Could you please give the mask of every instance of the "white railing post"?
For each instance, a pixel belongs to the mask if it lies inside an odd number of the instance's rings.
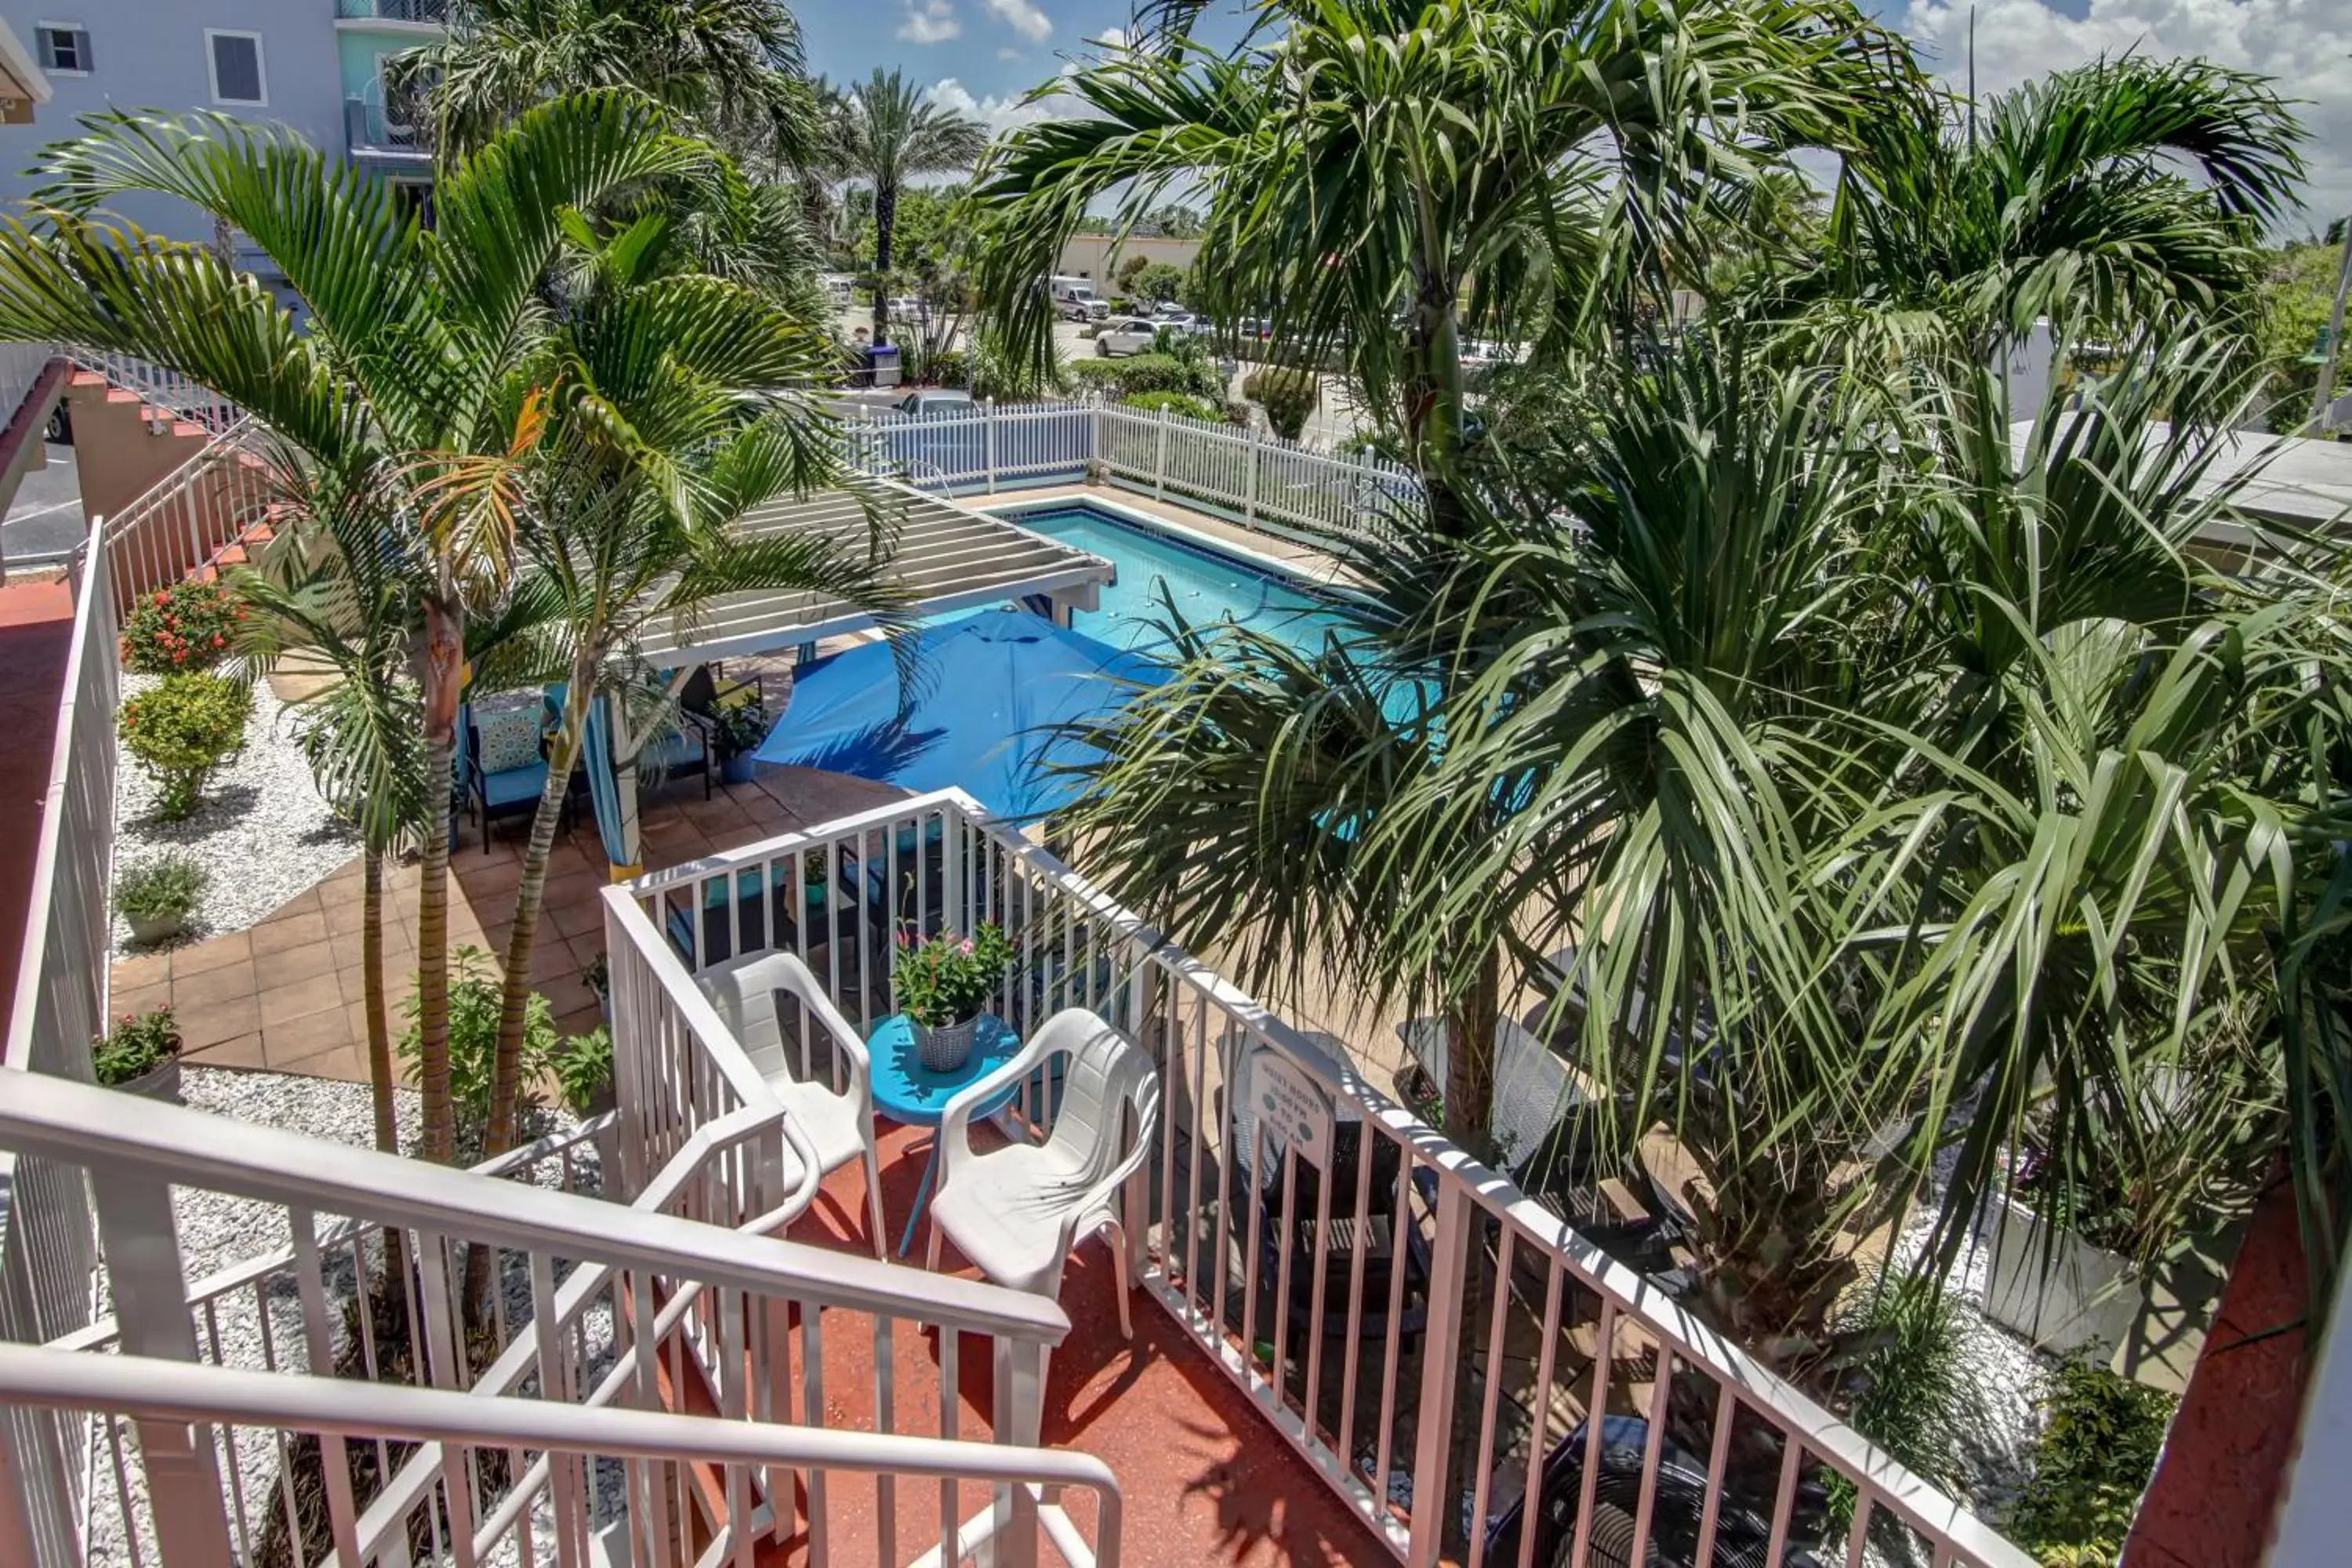
[[[199,1360],[194,1327],[184,1301],[184,1280],[169,1184],[148,1173],[122,1171],[94,1163],[88,1174],[124,1353],[188,1363]],[[135,1426],[159,1555],[166,1568],[231,1568],[230,1541],[209,1426],[141,1419]],[[135,1530],[135,1521],[124,1519],[126,1534]]]
[[[986,472],[986,486],[988,493],[994,494],[998,487],[998,445],[995,399],[991,395],[983,404],[982,420],[983,424]]]
[[[1246,470],[1244,481],[1244,517],[1254,523],[1257,516],[1258,475],[1259,471],[1259,443],[1253,432],[1243,441],[1243,451]]]
[[[1158,411],[1159,417],[1155,432],[1155,446],[1153,472],[1155,499],[1164,500],[1166,473],[1169,411],[1164,405]]]
[[[1474,1238],[1483,1227],[1466,1186],[1457,1182],[1441,1184],[1435,1215],[1435,1249],[1432,1266],[1417,1423],[1414,1488],[1415,1500],[1434,1500],[1436,1506],[1417,1506],[1412,1510],[1409,1568],[1436,1568],[1444,1542],[1455,1384],[1461,1371],[1458,1353],[1467,1267],[1473,1255]]]

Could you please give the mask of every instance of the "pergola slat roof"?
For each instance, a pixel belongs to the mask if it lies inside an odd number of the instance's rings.
[[[1114,563],[1020,528],[1013,522],[889,481],[874,482],[898,538],[894,566],[915,602],[913,614],[929,615],[976,607],[1114,579]],[[644,638],[644,652],[660,665],[678,666],[767,652],[871,627],[872,616],[827,595],[752,592],[720,595],[704,605],[690,624],[655,630]],[[855,493],[835,489],[803,500],[781,500],[751,511],[739,526],[746,533],[815,531],[862,546],[869,526],[869,514]]]

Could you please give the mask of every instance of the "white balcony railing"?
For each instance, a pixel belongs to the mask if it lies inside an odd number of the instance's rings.
[[[1052,1488],[1111,1489],[1108,1471],[1035,1452],[1045,1356],[1068,1326],[1052,1301],[734,1229],[736,1215],[772,1224],[772,1192],[735,1182],[767,1163],[729,1161],[773,1120],[756,1110],[705,1125],[629,1205],[583,1194],[588,1132],[546,1142],[483,1172],[457,1171],[272,1131],[30,1073],[0,1093],[0,1149],[82,1166],[93,1194],[113,1316],[47,1344],[51,1357],[154,1357],[221,1377],[173,1382],[177,1397],[151,1399],[52,1369],[42,1374],[92,1392],[49,1401],[100,1411],[89,1442],[100,1479],[84,1546],[59,1557],[11,1539],[0,1508],[0,1562],[197,1564],[340,1555],[341,1563],[547,1561],[581,1562],[572,1546],[618,1531],[639,1568],[750,1561],[763,1543],[802,1538],[819,1564],[845,1513],[876,1520],[881,1560],[898,1564],[898,1479],[940,1481],[942,1562],[992,1540],[1002,1563],[1033,1563],[1045,1539],[1074,1561],[1118,1561],[1116,1499],[1085,1548]],[[893,1408],[887,1356],[877,1357],[871,1422],[845,1430],[835,1416],[853,1389],[824,1387],[827,1336],[882,1347],[934,1330],[950,1368],[970,1336],[993,1347],[996,1456],[971,1466],[949,1419]],[[247,1234],[288,1234],[289,1245],[203,1280],[184,1281],[172,1215],[173,1188],[245,1200]],[[651,1458],[604,1416],[701,1406],[730,1429],[702,1447]],[[478,1415],[415,1444],[424,1388],[465,1393]],[[767,1426],[796,1426],[789,1468],[752,1434]],[[835,1495],[833,1470],[873,1476],[871,1494]],[[483,1258],[486,1303],[467,1300],[468,1257]],[[581,1451],[629,1459],[617,1471],[581,1464]],[[287,1428],[321,1433],[314,1453],[289,1442]],[[13,1440],[0,1454],[0,1477],[22,1468]],[[386,1242],[396,1236],[409,1267],[392,1272]],[[330,1414],[313,1379],[339,1379]],[[422,1354],[409,1353],[407,1323],[421,1329]]]
[[[1672,1561],[1861,1565],[1906,1538],[1917,1563],[2029,1568],[2026,1556],[1568,1226],[1024,838],[997,826],[968,795],[947,790],[646,877],[631,890],[691,969],[770,948],[795,950],[861,1026],[886,1012],[894,933],[1001,922],[1020,951],[995,1008],[1021,1031],[1064,1005],[1091,1006],[1144,1044],[1163,1073],[1162,1119],[1125,1218],[1145,1286],[1322,1478],[1408,1563],[1428,1566],[1463,1543],[1470,1568],[1580,1561],[1608,1535],[1612,1560],[1642,1561],[1640,1542],[1677,1544]],[[1285,1137],[1252,1103],[1278,1081],[1328,1110],[1328,1138]],[[1017,1132],[1050,1125],[1055,1086],[1034,1082],[1009,1113]]]
[[[927,415],[868,414],[847,420],[844,436],[849,460],[864,471],[904,478],[919,486],[962,493],[1099,476],[1122,487],[1204,506],[1254,526],[1304,531],[1377,534],[1401,509],[1421,505],[1419,483],[1408,470],[1369,453],[1344,458],[1226,424],[1095,404],[983,404]]]
[[[112,729],[119,690],[115,604],[101,540],[75,563],[76,611],[27,903],[30,918],[17,963],[12,1014],[0,1056],[0,1075],[35,1072],[89,1082],[89,1041],[107,1021],[116,754]],[[79,1163],[16,1154],[0,1145],[0,1340],[37,1342],[79,1330],[89,1321],[97,1250],[88,1188]],[[26,1558],[45,1565],[67,1561],[85,1499],[79,1429],[42,1411],[0,1408],[0,1436],[15,1454],[0,1486],[14,1485],[16,1510],[32,1543]]]

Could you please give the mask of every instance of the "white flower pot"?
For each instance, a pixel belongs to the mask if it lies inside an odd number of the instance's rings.
[[[2089,1346],[2112,1348],[2129,1337],[2141,1306],[2142,1288],[2129,1262],[2061,1228],[2053,1236],[2025,1205],[2005,1199],[1996,1205],[1983,1296],[1986,1314],[2025,1337],[2038,1348],[2063,1354]]]
[[[178,935],[184,928],[186,918],[184,911],[147,915],[126,914],[124,918],[134,940],[142,945],[152,945]]]
[[[951,1025],[935,1027],[909,1018],[919,1059],[925,1069],[936,1073],[948,1073],[961,1069],[967,1062],[973,1046],[979,1017],[975,1016]]]
[[[181,1102],[181,1061],[176,1055],[142,1076],[112,1086],[116,1090],[175,1104]]]

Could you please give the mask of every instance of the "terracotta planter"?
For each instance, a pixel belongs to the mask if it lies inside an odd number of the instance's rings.
[[[146,915],[126,914],[124,918],[135,942],[144,945],[152,945],[173,938],[184,930],[187,915],[184,912]]]
[[[935,1027],[909,1018],[919,1059],[925,1069],[936,1073],[949,1073],[961,1069],[968,1060],[974,1043],[979,1016],[975,1016],[951,1025]]]
[[[181,1064],[177,1055],[136,1079],[110,1086],[119,1091],[174,1104],[181,1101]]]

